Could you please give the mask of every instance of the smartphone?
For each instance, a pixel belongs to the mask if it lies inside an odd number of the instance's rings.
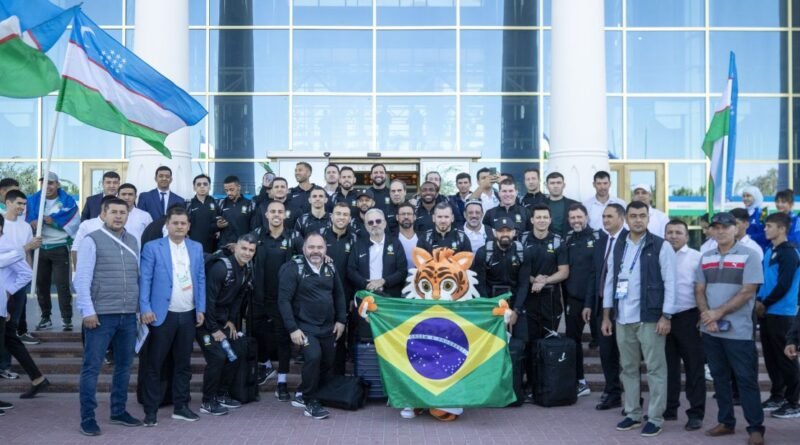
[[[722,319],[717,322],[717,326],[718,326],[720,332],[726,332],[730,330],[731,328],[731,322],[727,320],[723,319]]]
[[[496,176],[497,174],[497,168],[495,167],[490,167],[489,170],[491,176]]]

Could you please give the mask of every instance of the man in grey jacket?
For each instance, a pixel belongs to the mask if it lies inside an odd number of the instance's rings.
[[[138,279],[139,271],[139,250],[138,241],[124,229],[128,214],[128,205],[118,198],[103,202],[101,216],[104,222],[103,227],[87,235],[78,251],[78,263],[73,284],[77,293],[76,305],[82,316],[85,335],[83,364],[81,369],[80,382],[81,433],[88,436],[96,436],[102,433],[95,419],[97,381],[106,351],[111,344],[114,350],[114,368],[110,398],[111,404],[110,423],[128,426],[141,426],[142,422],[129,414],[126,410],[128,386],[137,333],[136,314],[138,309],[139,293]]]

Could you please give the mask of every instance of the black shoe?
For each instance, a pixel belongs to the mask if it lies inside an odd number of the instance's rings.
[[[703,420],[698,418],[689,418],[684,428],[687,431],[693,431],[701,429],[703,424]]]
[[[110,417],[110,423],[124,426],[129,427],[138,427],[143,425],[142,421],[139,420],[130,415],[128,412],[123,412],[122,414]]]
[[[157,416],[154,412],[153,414],[146,414],[143,421],[143,425],[146,427],[154,427],[158,425]]]
[[[182,420],[190,422],[194,422],[199,420],[199,416],[193,412],[187,407],[184,407],[179,409],[175,409],[171,417],[176,420]]]
[[[37,331],[45,330],[49,330],[52,329],[52,323],[50,319],[50,317],[45,317],[43,316],[40,321],[36,328]],[[99,432],[99,428],[98,426],[98,430]],[[96,426],[96,421],[95,424]]]
[[[659,435],[662,431],[662,427],[658,426],[651,422],[647,422],[641,432],[641,436],[646,437],[653,437]]]
[[[761,404],[762,408],[765,412],[770,412],[775,411],[779,409],[784,405],[785,401],[783,398],[778,398],[771,396]]]
[[[80,431],[82,435],[89,436],[97,436],[101,435],[101,431],[95,419],[87,419],[89,420],[82,421],[80,425]]]
[[[285,383],[278,383],[275,393],[275,397],[280,401],[287,402],[291,400],[291,396],[288,391],[288,385]]]
[[[258,377],[258,385],[264,385],[268,380],[276,377],[278,372],[274,368],[270,367],[259,366]]]
[[[627,431],[641,426],[641,421],[637,421],[632,419],[626,416],[622,421],[617,424],[616,430],[621,431]]]
[[[608,410],[621,407],[621,399],[617,397],[608,397],[606,398],[601,398],[601,401],[595,407],[596,410]]]
[[[50,384],[49,380],[45,378],[42,382],[36,385],[31,385],[30,389],[24,393],[20,395],[20,399],[31,399],[35,397],[38,393],[45,390],[49,388]]]
[[[663,419],[666,421],[674,421],[678,420],[678,416],[676,412],[665,412],[663,415]]]
[[[307,405],[302,396],[303,395],[295,395],[291,402],[292,407],[302,408],[306,408],[308,406]]]
[[[230,409],[238,409],[243,405],[238,401],[230,397],[229,393],[225,393],[217,396],[216,400],[222,407]]]
[[[14,405],[11,403],[3,401],[0,401],[0,409],[5,410],[10,410],[14,408]]]
[[[203,402],[200,407],[200,412],[206,414],[215,416],[219,416],[228,414],[228,409],[220,405],[216,400],[213,400],[208,402]]]
[[[318,420],[324,419],[329,416],[329,412],[316,400],[311,400],[306,404],[305,408],[304,415],[312,418]]]
[[[66,332],[71,332],[73,329],[73,325],[71,320],[64,319],[63,322],[63,331]]]
[[[112,365],[113,363],[113,353],[110,351],[106,351],[103,361],[105,365]]]
[[[18,337],[23,344],[27,345],[37,345],[41,343],[41,341],[30,334],[28,333],[23,333],[18,336]]]

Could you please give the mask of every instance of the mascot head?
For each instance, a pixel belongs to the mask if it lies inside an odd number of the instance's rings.
[[[413,261],[417,269],[409,270],[408,284],[403,290],[404,298],[452,301],[466,300],[479,297],[476,287],[477,281],[475,272],[469,269],[472,263],[473,257],[472,252],[462,252],[456,253],[448,248],[435,248],[432,255],[420,248],[413,248]]]

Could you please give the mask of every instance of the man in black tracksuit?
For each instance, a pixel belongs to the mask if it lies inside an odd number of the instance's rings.
[[[202,174],[195,177],[193,183],[196,194],[186,205],[190,224],[189,238],[202,244],[205,253],[211,253],[215,251],[216,247],[216,235],[219,230],[217,223],[217,205],[215,200],[208,194],[210,185],[210,180],[208,176]]]
[[[309,197],[310,211],[300,216],[296,221],[294,227],[295,232],[299,233],[303,237],[312,232],[319,233],[321,229],[326,228],[330,226],[330,216],[326,209],[326,205],[328,198],[327,194],[323,188],[316,186],[309,192]]]
[[[591,391],[584,377],[584,367],[582,337],[585,324],[582,316],[582,312],[589,280],[592,276],[592,261],[594,254],[595,246],[599,240],[600,234],[588,226],[588,211],[583,204],[577,203],[571,205],[568,211],[568,223],[572,229],[567,235],[564,243],[569,265],[569,275],[562,286],[564,293],[563,297],[566,328],[566,336],[575,340],[576,346],[576,362],[577,392],[579,397],[588,396]]]
[[[231,253],[232,249],[239,237],[251,231],[251,224],[252,212],[254,208],[252,201],[242,196],[239,178],[235,176],[227,176],[224,181],[224,189],[227,197],[218,202],[218,210],[220,218],[219,223],[221,229],[218,246],[222,249],[227,248],[227,252]]]
[[[468,238],[464,232],[453,227],[454,219],[451,206],[447,203],[438,203],[434,209],[434,218],[435,228],[422,233],[418,232],[419,236],[417,247],[421,248],[431,254],[434,249],[441,247],[449,248],[457,252],[472,252],[471,244]]]
[[[520,235],[531,228],[529,213],[525,207],[517,203],[517,194],[516,185],[513,180],[507,179],[501,182],[499,191],[500,201],[499,205],[487,211],[482,222],[492,227],[500,218],[508,218],[514,225],[515,233]]]
[[[247,233],[236,242],[233,255],[217,260],[210,265],[206,274],[206,309],[204,324],[196,330],[196,337],[207,363],[203,376],[203,395],[200,411],[206,414],[222,415],[227,413],[227,408],[220,405],[217,396],[232,383],[238,363],[229,361],[221,342],[227,339],[238,357],[244,357],[244,342],[238,341],[236,324],[239,320],[244,291],[252,284],[252,271],[249,264],[256,250],[255,237]]]
[[[255,271],[252,316],[254,327],[254,334],[259,346],[258,357],[259,365],[259,383],[263,384],[272,372],[272,361],[275,357],[273,351],[277,352],[278,368],[278,383],[275,396],[281,401],[291,400],[286,382],[290,364],[291,345],[288,333],[284,328],[278,308],[278,285],[281,279],[279,272],[282,265],[291,260],[292,256],[299,253],[300,237],[294,232],[284,228],[285,208],[282,202],[273,201],[268,204],[266,216],[269,226],[256,228],[253,233],[257,239],[257,246],[254,267]]]
[[[346,320],[345,298],[339,273],[331,263],[325,263],[326,250],[325,241],[320,234],[311,234],[306,239],[303,246],[303,256],[281,266],[278,301],[281,316],[293,343],[302,347],[303,357],[302,380],[292,404],[305,409],[305,415],[317,419],[327,418],[329,414],[321,405],[315,394],[331,374],[335,351],[335,342],[344,332]]]

